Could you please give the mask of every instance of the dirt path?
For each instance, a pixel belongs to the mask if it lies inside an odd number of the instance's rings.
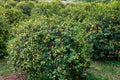
[[[0,80],[4,80],[2,76],[0,76]]]
[[[24,74],[20,74],[18,75],[11,75],[3,77],[4,76],[0,76],[0,80],[25,80],[25,75]]]

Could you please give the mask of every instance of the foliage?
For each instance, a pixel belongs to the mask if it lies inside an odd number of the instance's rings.
[[[1,5],[0,8],[0,16],[3,16],[5,12],[5,7],[4,9]]]
[[[16,8],[21,10],[24,14],[26,14],[30,16],[32,8],[34,8],[34,2],[30,1],[25,2],[27,1],[22,1],[20,2],[16,5]]]
[[[23,1],[36,1],[37,2],[39,0],[13,0],[16,1],[20,1],[18,2]]]
[[[28,17],[19,10],[14,8],[9,8],[11,9],[7,9],[5,12],[5,17],[6,17],[9,24],[14,24],[18,23]]]
[[[120,32],[119,30],[120,28],[120,14],[119,16],[120,12],[119,10],[120,8],[120,3],[116,2],[118,3],[114,2],[116,3],[111,4],[115,6],[108,5],[94,4],[89,8],[90,11],[86,20],[90,26],[89,29],[88,33],[90,34],[89,36],[89,40],[92,44],[93,42],[93,49],[94,49],[93,53],[93,57],[96,59],[107,58],[111,58],[115,59],[115,58],[117,59],[119,57],[120,53],[120,48],[119,50],[120,42],[119,44],[120,38],[120,34],[119,36]],[[94,14],[93,12],[94,10]],[[118,9],[115,9],[116,8]]]
[[[86,16],[86,13],[84,8],[86,5],[87,4],[80,3],[72,4],[74,3],[69,3],[65,5],[65,8],[63,8],[60,10],[58,15],[60,15],[60,16],[73,19],[75,22],[82,23],[84,20]],[[87,5],[89,5],[88,3]]]
[[[16,6],[17,2],[15,1],[6,1],[8,2],[4,3],[4,7],[7,9],[8,8],[14,8]]]
[[[70,18],[69,21],[63,18],[58,16],[53,16],[55,17],[47,18],[46,16],[42,16],[38,18],[40,19],[30,20],[19,26],[16,32],[16,38],[10,41],[9,42],[8,50],[10,54],[10,61],[14,66],[15,68],[19,68],[27,73],[28,73],[28,79],[38,79],[40,75],[40,73],[46,73],[46,77],[48,77],[48,79],[52,80],[56,79],[63,80],[68,79],[66,80],[71,80],[75,79],[78,80],[84,76],[85,71],[88,66],[89,68],[89,58],[85,55],[88,54],[91,50],[91,48],[89,44],[85,41],[84,28],[84,24],[74,23],[73,22]],[[81,33],[80,31],[81,29]]]
[[[120,58],[120,35],[119,37],[120,31],[120,2],[116,1],[96,0],[86,0],[88,3],[84,2],[76,3],[65,3],[55,0],[51,2],[42,2],[30,0],[29,1],[25,0],[11,0],[9,1],[4,1],[0,2],[0,56],[2,57],[7,54],[6,53],[6,43],[8,40],[10,34],[9,33],[13,34],[12,36],[12,40],[9,40],[8,45],[8,51],[10,55],[9,58],[10,61],[17,71],[21,70],[27,74],[27,78],[31,80],[32,79],[41,80],[41,76],[45,76],[45,79],[56,80],[66,80],[64,79],[73,80],[77,80],[82,79],[83,75],[85,75],[86,68],[90,67],[89,66],[89,59],[88,57],[90,56],[95,59],[111,58],[110,59]],[[101,3],[96,3],[96,2],[100,2]],[[91,73],[90,76],[92,76]],[[92,50],[91,48],[92,45]]]
[[[0,15],[0,58],[5,58],[3,57],[7,54],[6,49],[6,42],[8,38],[8,28],[9,28],[7,23],[6,22],[4,17]]]
[[[118,0],[69,0],[71,1],[80,2],[78,1],[86,2],[90,2],[103,3],[109,3],[115,1],[120,1]]]
[[[12,24],[13,25],[18,24],[18,23],[26,18],[26,17],[20,10],[10,7],[12,8],[9,8],[4,6],[2,7],[1,5],[0,10],[0,58],[4,58],[4,56],[8,55],[6,51],[6,48],[7,42],[10,38],[11,36],[10,32],[11,33]],[[4,3],[3,5],[5,5]]]
[[[35,17],[39,16],[40,15],[44,15],[48,17],[55,16],[53,15],[58,15],[61,13],[59,13],[61,9],[64,9],[65,5],[63,3],[59,2],[51,2],[49,3],[45,2],[41,2],[39,5],[39,2],[33,10],[32,9],[31,15]]]

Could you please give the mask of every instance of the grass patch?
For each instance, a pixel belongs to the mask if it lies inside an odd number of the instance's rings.
[[[90,67],[91,68],[87,70],[87,79],[85,80],[119,80],[120,78],[120,61],[109,61],[105,60],[100,62],[98,61],[92,61],[92,63]],[[10,75],[14,73],[12,67],[9,65],[8,65],[6,60],[0,60],[0,76],[5,76]],[[43,75],[42,78],[40,79],[43,79]]]
[[[89,70],[88,68],[87,75],[88,73],[87,77],[87,80],[119,80],[120,78],[120,61],[110,61],[104,60],[100,62],[98,61],[93,61],[91,66]]]
[[[4,76],[11,75],[13,72],[13,70],[11,66],[7,64],[7,61],[5,60],[0,60],[0,76]]]

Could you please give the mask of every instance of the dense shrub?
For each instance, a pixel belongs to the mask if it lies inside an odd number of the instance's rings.
[[[3,16],[5,12],[5,7],[4,9],[1,5],[0,8],[0,16]]]
[[[38,4],[37,5],[32,11],[32,15],[30,16],[38,17],[40,15],[44,15],[48,17],[55,16],[53,15],[58,15],[63,17],[70,18],[75,20],[75,22],[81,22],[85,19],[86,15],[86,13],[84,9],[84,8],[87,4],[80,3],[76,4],[70,3],[64,4],[60,2],[52,2],[48,3],[46,2],[42,2]]]
[[[26,15],[22,13],[23,12],[19,10],[14,8],[9,8],[11,9],[6,9],[5,13],[4,14],[7,19],[8,23],[11,24],[15,24],[20,22],[21,21],[22,21],[28,17]]]
[[[80,1],[85,2],[90,2],[103,3],[109,3],[115,1],[120,1],[118,0],[70,0],[72,1],[76,1],[76,2]]]
[[[16,8],[21,10],[24,14],[26,14],[30,16],[32,8],[34,8],[34,2],[30,1],[25,2],[27,1],[22,1],[20,2],[16,5]]]
[[[120,39],[120,35],[119,37],[120,31],[119,32],[120,28],[120,14],[119,16],[120,12],[119,10],[120,8],[120,4],[119,2],[115,2],[110,5],[98,4],[94,4],[91,6],[90,6],[89,10],[90,10],[86,21],[90,26],[90,31],[88,31],[90,35],[89,38],[90,42],[94,43],[93,44],[93,49],[94,49],[93,53],[93,57],[96,59],[107,58],[111,58],[115,59],[115,58],[117,59],[120,55],[120,47],[119,49],[120,45],[119,43]]]
[[[36,1],[37,2],[39,0],[13,0],[16,1],[20,1],[18,2],[23,1]]]
[[[6,45],[8,44],[6,44],[8,40],[12,37],[11,32],[12,34],[11,30],[12,32],[11,28],[13,28],[12,25],[15,25],[19,23],[19,21],[21,21],[25,19],[26,17],[20,10],[13,8],[8,8],[7,10],[7,8],[3,6],[4,7],[0,7],[0,58],[5,58],[3,57],[7,55],[6,49]]]
[[[6,48],[6,44],[8,37],[8,28],[9,28],[7,23],[6,22],[5,18],[4,17],[0,15],[0,59],[5,57],[7,54]]]
[[[3,16],[5,11],[6,10],[2,7],[0,7],[0,58],[4,58],[4,57],[6,54],[6,43],[7,39],[6,41],[7,35],[7,31],[8,25],[7,25],[5,17]]]
[[[33,9],[31,14],[33,15],[31,16],[35,16],[44,15],[48,17],[54,16],[55,15],[59,15],[60,14],[60,10],[63,8],[64,10],[65,5],[63,3],[59,2],[49,2],[51,3],[45,2],[40,2],[42,3],[38,3],[34,9]]]
[[[7,1],[4,5],[5,8],[12,8],[16,6],[17,2],[15,1]]]
[[[87,67],[89,67],[89,58],[85,55],[88,54],[91,50],[89,49],[91,49],[89,45],[85,40],[84,29],[83,31],[84,25],[84,24],[73,23],[73,21],[69,19],[69,21],[61,17],[54,17],[48,18],[45,16],[43,16],[39,18],[41,19],[30,20],[19,26],[17,31],[16,32],[16,38],[10,41],[9,43],[8,50],[10,53],[10,62],[15,66],[13,67],[18,68],[29,74],[28,76],[28,80],[38,80],[38,77],[39,79],[41,73],[46,73],[47,80],[49,79],[52,80],[77,80],[82,79],[83,76]]]
[[[83,22],[84,18],[85,20],[86,15],[85,8],[86,4],[84,2],[84,5],[81,1],[81,3],[75,3],[77,4],[69,3],[65,5],[65,8],[63,8],[60,10],[58,15],[62,16],[63,17],[74,19],[74,21],[79,23],[80,21],[80,23]],[[88,3],[87,5],[89,5]]]

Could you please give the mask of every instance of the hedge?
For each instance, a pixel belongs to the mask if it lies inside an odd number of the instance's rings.
[[[32,8],[34,8],[34,3],[36,2],[28,1],[20,1],[22,2],[18,2],[16,6],[16,8],[20,10],[25,14],[29,16],[30,16]]]
[[[83,28],[84,26],[84,24],[80,24],[74,23],[70,20],[68,21],[58,16],[50,18],[48,18],[44,16],[43,16],[38,19],[32,20],[30,20],[19,26],[18,30],[16,34],[16,38],[10,41],[9,42],[8,50],[10,54],[10,60],[9,60],[16,69],[18,68],[24,72],[28,74],[27,75],[28,80],[34,79],[38,80],[40,78],[40,74],[42,73],[46,73],[47,80],[48,79],[52,80],[56,79],[63,80],[67,79],[70,80],[74,79],[78,80],[84,76],[87,67],[88,69],[89,65],[89,58],[85,55],[89,53],[90,53],[91,49],[90,45],[86,42]],[[82,30],[81,31],[81,32],[78,31]]]
[[[4,17],[0,15],[0,59],[5,57],[7,55],[6,44],[7,40],[9,36],[8,35],[8,29],[9,27],[7,23],[6,22],[5,18]]]
[[[90,10],[87,18],[85,22],[86,22],[90,25],[87,26],[90,26],[89,29],[88,33],[90,34],[89,37],[90,42],[93,43],[93,50],[94,48],[93,54],[93,58],[98,59],[107,58],[118,59],[120,57],[120,53],[119,53],[120,51],[119,46],[120,48],[119,40],[120,38],[119,33],[120,35],[119,29],[120,29],[119,25],[120,27],[120,21],[119,23],[120,19],[120,10],[119,12],[120,8],[120,2],[114,2],[112,3],[107,5],[105,4],[92,4],[92,6],[89,6],[89,10]]]
[[[4,14],[5,18],[6,17],[8,23],[12,25],[13,24],[17,24],[22,21],[26,19],[27,17],[27,15],[23,14],[22,11],[15,8],[9,8],[11,9],[6,9],[5,13]]]

